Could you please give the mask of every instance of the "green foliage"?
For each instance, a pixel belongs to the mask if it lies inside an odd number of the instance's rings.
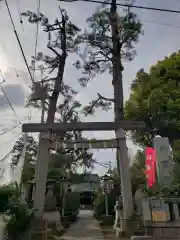
[[[45,110],[48,110],[48,119],[49,117],[49,110],[51,105],[51,111],[50,115],[52,116],[52,110],[57,112],[56,116],[57,116],[56,122],[63,122],[76,121],[74,122],[80,121],[79,112],[81,109],[81,103],[75,99],[77,92],[70,86],[64,83],[63,78],[64,68],[61,67],[64,66],[65,68],[65,60],[73,53],[77,53],[79,45],[81,42],[80,38],[77,37],[81,30],[77,26],[72,23],[65,10],[59,7],[61,17],[60,21],[57,17],[51,25],[49,19],[45,15],[41,13],[38,15],[33,12],[28,10],[22,14],[31,24],[35,24],[39,21],[41,28],[39,29],[47,33],[47,48],[51,51],[49,55],[41,52],[37,53],[36,59],[32,56],[32,69],[34,68],[34,64],[36,61],[36,68],[41,72],[43,80],[48,80],[46,82],[49,96],[45,102]],[[62,148],[58,150],[58,153],[52,157],[50,161],[54,162],[54,158],[58,166],[53,168],[61,168],[63,173],[68,167],[70,169],[85,165],[86,167],[91,168],[93,167],[93,154],[88,150],[83,151],[79,149],[75,150],[66,150]],[[60,140],[73,140],[82,139],[81,133],[74,131],[73,133],[61,132],[59,135]],[[32,105],[35,107],[39,108],[39,102],[31,103],[31,102],[26,106]],[[59,96],[61,99],[61,103],[57,106],[57,100]],[[64,160],[68,160],[66,165]],[[52,108],[52,104],[55,106]],[[58,84],[53,84],[56,82]],[[63,164],[60,162],[63,161]]]
[[[171,197],[174,198],[178,197],[179,199],[180,195],[180,184],[173,184],[168,187],[166,186],[162,186],[157,183],[158,184],[155,184],[152,188],[148,189],[147,188],[145,185],[142,185],[141,188],[142,192],[147,196],[152,197],[156,196],[157,198],[157,196],[171,198]]]
[[[95,216],[101,216],[106,214],[105,207],[105,196],[104,194],[100,194],[95,198],[94,205],[94,210]],[[116,201],[117,198],[115,194],[108,194],[108,209],[109,215],[114,215],[114,208]]]
[[[144,151],[140,151],[140,150],[136,152],[135,158],[130,168],[131,179],[132,187],[133,194],[135,194],[136,190],[138,189],[140,185],[145,184],[146,184],[146,178],[144,173],[145,169],[145,158]]]
[[[18,239],[18,238],[21,234],[26,232],[29,228],[32,220],[33,220],[34,216],[34,211],[31,209],[29,209],[27,204],[25,203],[23,204],[16,200],[12,199],[8,210],[6,213],[7,214],[9,218],[5,221],[7,221],[6,227],[5,231],[6,230],[10,239]]]
[[[65,206],[65,210],[64,212],[65,216],[71,215],[78,214],[80,206],[80,194],[77,192],[68,192],[66,196]]]
[[[0,187],[0,212],[5,212],[6,208],[7,210],[9,198],[16,193],[16,189],[14,184],[7,184],[9,185],[4,185]]]
[[[25,143],[24,139],[25,140],[24,136],[21,136],[16,142],[13,147],[12,153],[13,153],[12,161],[11,165],[13,169],[16,167],[19,162],[21,156],[22,156],[24,148]],[[38,147],[37,143],[32,136],[27,135],[26,140],[26,149],[27,157],[32,159],[32,161],[34,160],[37,155]]]
[[[106,215],[99,216],[95,215],[96,219],[98,220],[100,225],[103,226],[111,226],[111,228],[114,224],[115,216],[111,215],[106,216]]]
[[[47,33],[47,47],[51,52],[51,54],[45,54],[41,52],[38,53],[36,59],[32,56],[32,69],[34,68],[34,64],[36,61],[36,68],[39,69],[43,76],[43,79],[48,80],[48,95],[51,96],[54,91],[54,82],[58,79],[60,87],[60,92],[57,92],[61,99],[61,103],[57,107],[56,111],[59,113],[58,120],[62,122],[66,122],[73,119],[76,120],[76,112],[81,106],[80,102],[79,102],[73,98],[78,94],[73,88],[63,82],[63,74],[60,81],[60,76],[56,74],[56,77],[54,77],[54,73],[59,72],[55,70],[58,70],[64,64],[67,57],[73,53],[77,53],[79,42],[76,36],[81,30],[75,25],[72,22],[69,18],[66,11],[64,9],[60,9],[61,17],[60,21],[57,17],[51,25],[50,21],[44,14],[40,13],[39,16],[35,13],[29,10],[21,14],[28,19],[29,23],[33,24],[40,23],[42,31]],[[31,105],[34,107],[39,108],[39,102],[28,102],[27,106]],[[45,109],[48,110],[50,101],[45,101]],[[57,99],[56,102],[57,105]]]
[[[149,73],[145,72],[143,69],[139,70],[134,81],[131,86],[131,93],[129,98],[125,106],[125,113],[126,119],[137,120],[137,121],[142,120],[145,122],[146,126],[144,129],[133,131],[131,135],[133,141],[141,146],[153,146],[152,141],[154,136],[158,134],[164,137],[168,137],[173,151],[174,170],[173,175],[173,184],[177,186],[180,182],[180,152],[179,148],[180,138],[180,121],[179,117],[180,105],[180,86],[179,81],[180,73],[179,75],[180,65],[180,52],[171,54],[168,58],[167,56],[163,61],[158,61],[157,64],[151,67]],[[171,190],[166,190],[167,195],[171,192]],[[160,187],[162,193],[163,194],[164,190]],[[158,192],[159,191],[159,187],[157,187]],[[170,195],[175,194],[176,190],[175,192]],[[152,190],[153,192],[157,190]]]
[[[173,54],[161,61],[157,62],[157,64],[151,67],[149,73],[146,73],[143,69],[139,70],[134,81],[131,86],[131,93],[129,98],[125,106],[125,111],[126,119],[137,120],[142,120],[146,123],[146,128],[139,131],[132,131],[132,138],[134,142],[142,146],[146,146],[147,145],[151,146],[153,137],[157,134],[161,135],[163,137],[168,137],[173,149],[176,141],[180,139],[180,122],[179,118],[180,104],[180,86],[179,82],[180,72],[179,74],[180,66],[180,52],[173,53]]]
[[[104,7],[100,7],[91,17],[87,18],[88,30],[86,29],[84,33],[78,37],[86,43],[86,45],[83,55],[81,50],[80,54],[81,60],[79,60],[74,64],[77,69],[82,69],[82,76],[79,80],[81,86],[86,87],[88,82],[92,79],[97,75],[105,73],[107,70],[111,75],[112,73],[113,58],[112,60],[113,51],[112,46],[114,38],[111,36],[110,13],[110,9]],[[139,36],[142,32],[142,26],[140,22],[137,18],[136,14],[129,12],[123,12],[121,11],[118,15],[118,19],[119,25],[118,29],[119,33],[120,49],[121,60],[126,60],[131,61],[134,57],[136,53],[134,46],[138,42]],[[89,103],[89,106],[86,106],[84,110],[85,110],[86,114],[93,114],[93,108],[97,108],[99,107],[105,110],[109,110],[110,106],[113,101],[113,99],[106,98],[98,94],[98,98]]]
[[[10,184],[1,186],[0,189],[0,198],[6,196],[12,196],[12,193],[13,195],[16,191],[16,189],[14,183],[12,183]]]
[[[64,176],[66,175],[66,171],[71,168],[72,162],[73,161],[72,157],[65,154],[57,153],[52,155],[51,156],[49,163],[48,177],[50,178],[54,176],[58,176],[59,174],[59,177]]]
[[[28,204],[22,201],[21,196],[19,185],[15,184],[15,191],[11,198],[9,200],[8,209],[6,212],[7,217],[5,217],[6,226],[5,231],[6,231],[8,235],[8,239],[18,239],[19,236],[21,236],[21,234],[26,232],[29,228],[32,220],[33,220],[35,211],[33,209],[29,209]]]

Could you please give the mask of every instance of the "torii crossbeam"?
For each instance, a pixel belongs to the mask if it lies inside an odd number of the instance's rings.
[[[144,122],[140,121],[122,120],[120,120],[118,124],[118,125],[113,122],[80,122],[60,123],[33,123],[23,124],[22,127],[22,132],[45,132],[49,131],[53,132],[68,131],[78,130],[79,131],[112,131],[116,129],[121,128],[125,130],[131,130],[139,128],[144,128],[145,126]]]

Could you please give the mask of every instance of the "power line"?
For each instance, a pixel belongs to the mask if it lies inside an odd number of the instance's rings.
[[[5,79],[3,74],[0,68],[0,74],[1,76],[3,81],[0,83],[0,85],[5,82]]]
[[[21,123],[21,122],[17,114],[16,113],[16,112],[11,103],[11,102],[8,97],[1,84],[0,85],[1,91],[2,91],[11,108],[14,113],[15,117],[16,116],[20,123]],[[3,81],[4,83],[5,81],[5,79],[1,70],[0,68],[0,73],[2,77]]]
[[[125,4],[117,3],[117,6],[125,7],[130,8],[142,9],[147,10],[155,11],[164,12],[175,13],[179,14],[180,12],[180,10],[169,9],[159,8],[152,7],[148,7],[137,5]],[[111,3],[110,2],[106,2],[95,0],[79,0],[85,2],[90,2],[100,4],[111,5]],[[56,0],[59,1],[63,1],[67,2],[69,1],[63,0]],[[71,1],[68,2],[74,2],[73,0]]]
[[[14,113],[15,117],[16,116],[20,123],[21,123],[21,122],[18,116],[15,111],[15,110],[12,105],[6,93],[0,83],[0,87],[3,93],[11,108]]]
[[[5,2],[8,12],[10,18],[14,31],[15,35],[19,45],[21,52],[23,56],[24,61],[28,71],[31,81],[34,83],[34,80],[29,67],[27,62],[25,54],[22,46],[18,35],[16,30],[15,26],[10,10],[9,6],[7,2],[7,0],[5,0]]]
[[[99,165],[105,168],[109,168],[107,165],[100,163],[96,160],[94,159],[93,161],[94,163]]]
[[[176,13],[180,13],[180,10],[169,9],[159,8],[152,7],[148,7],[137,5],[131,4],[133,5],[129,4],[123,4],[117,3],[118,6],[126,7],[130,7],[138,9],[141,9],[155,11],[163,12]],[[87,0],[82,0],[85,1],[89,1]],[[89,0],[92,1],[94,0]]]
[[[0,179],[2,179],[4,176],[5,169],[3,169],[0,175]],[[0,170],[1,170],[1,169],[0,168]]]
[[[13,151],[13,149],[11,149],[0,161],[1,163],[5,161],[11,154]]]
[[[21,123],[20,123],[16,125],[6,131],[2,133],[0,133],[0,137],[1,136],[9,132],[10,132],[21,125]]]
[[[39,21],[37,21],[36,28],[36,38],[35,47],[34,60],[33,75],[33,79],[35,79],[35,74],[36,64],[37,50],[38,41],[39,27]],[[41,0],[36,0],[38,1],[37,4],[37,14],[39,20],[40,12]]]
[[[3,145],[4,145],[15,140],[18,136],[18,139],[22,134],[23,133],[19,134],[18,134],[9,140],[3,143]]]

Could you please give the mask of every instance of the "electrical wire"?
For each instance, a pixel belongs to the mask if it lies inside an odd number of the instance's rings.
[[[19,45],[21,52],[23,56],[24,61],[28,71],[30,78],[33,84],[34,82],[34,80],[29,67],[27,62],[25,54],[22,46],[18,35],[16,29],[11,13],[7,0],[5,0],[5,2],[8,12],[10,18],[14,31],[15,35]]]
[[[11,149],[0,161],[0,163],[4,162],[11,154],[13,151],[13,149]]]
[[[14,114],[17,118],[19,121],[19,123],[6,131],[2,133],[0,133],[0,137],[1,136],[9,132],[10,132],[21,125],[22,125],[22,124],[17,114],[16,113],[16,112],[11,103],[8,97],[1,84],[0,83],[0,88],[2,91],[12,110]],[[3,79],[3,83],[5,81],[4,77],[0,68],[0,73]]]
[[[23,133],[19,134],[18,134],[9,140],[3,143],[4,146],[6,144],[13,141],[18,137],[19,140],[19,138],[22,134]]]
[[[132,8],[147,10],[155,11],[164,12],[174,13],[179,14],[180,12],[180,10],[168,9],[161,8],[149,7],[142,6],[138,5],[135,5],[127,4],[118,3],[115,5],[123,7]],[[111,3],[110,2],[106,2],[95,0],[79,0],[83,2],[88,2],[100,4],[111,5]],[[69,1],[63,0],[58,0],[56,1],[62,1],[67,2]],[[68,2],[74,2],[73,0],[71,1]]]
[[[0,68],[0,74],[1,76],[3,81],[0,83],[0,85],[5,82],[5,79],[3,74]]]
[[[21,122],[17,114],[16,113],[15,109],[14,109],[12,104],[11,103],[11,102],[8,97],[5,91],[4,90],[4,89],[0,83],[0,88],[4,95],[11,108],[14,113],[14,114],[17,118],[18,119],[20,124],[21,124]],[[0,73],[2,77],[3,81],[4,83],[5,81],[5,79],[1,70],[0,68]]]
[[[11,108],[14,113],[14,114],[17,118],[18,119],[20,124],[21,124],[21,122],[17,114],[16,113],[16,112],[11,103],[6,93],[0,83],[0,88],[3,93]]]
[[[0,180],[3,179],[5,170],[4,168],[0,174]],[[1,170],[1,169],[0,168],[0,170]]]
[[[110,167],[106,165],[98,162],[99,161],[93,160],[94,163],[99,165],[105,168],[109,168]]]
[[[149,7],[139,5],[129,4],[125,4],[117,3],[117,6],[125,7],[129,7],[139,9],[154,11],[165,12],[172,13],[176,13],[176,14],[180,13],[180,10],[170,9],[161,8]],[[82,0],[85,1],[89,1],[87,0]],[[89,0],[92,1],[94,0]]]
[[[38,41],[39,29],[39,21],[37,21],[36,28],[36,35],[35,48],[34,57],[34,61],[33,76],[34,81],[35,79],[35,74],[36,64],[37,50]],[[37,0],[37,15],[39,19],[40,13],[41,0]]]
[[[15,74],[16,72],[16,77],[19,78],[19,75],[15,68],[14,67]]]
[[[10,132],[21,125],[23,124],[20,123],[16,125],[6,131],[2,133],[0,133],[0,137],[1,136],[9,132]]]

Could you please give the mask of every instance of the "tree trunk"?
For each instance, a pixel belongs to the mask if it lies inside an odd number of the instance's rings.
[[[37,209],[36,214],[37,218],[41,218],[43,213],[45,197],[46,185],[47,178],[48,162],[50,157],[49,154],[49,140],[47,139],[40,139],[39,152],[39,157],[37,162],[36,173],[36,185],[34,199],[34,208]],[[65,65],[66,59],[66,53],[65,51],[60,60],[60,65],[59,65],[57,77],[55,81],[54,90],[50,99],[50,100],[47,119],[46,123],[53,123],[54,121],[56,111],[56,107],[59,95],[61,90]]]
[[[112,0],[110,19],[111,27],[112,31],[113,53],[112,64],[113,62],[113,80],[112,82],[114,90],[114,101],[115,99],[114,108],[114,120],[117,126],[120,120],[124,120],[124,114],[123,107],[124,103],[123,94],[123,78],[122,74],[123,68],[121,60],[121,49],[122,47],[119,38],[118,22],[117,18],[116,7],[116,0]],[[124,218],[131,217],[133,212],[133,202],[131,185],[129,169],[128,162],[128,155],[126,142],[125,137],[125,133],[123,129],[119,129],[117,128],[115,132],[117,138],[119,143],[119,148],[117,149],[118,155],[118,162],[120,170],[118,170],[121,174],[120,173],[121,181],[121,185],[123,201],[123,206]]]
[[[47,115],[47,123],[53,123],[54,121],[56,111],[56,107],[59,95],[60,94],[63,80],[63,76],[65,67],[66,57],[62,56],[62,59],[60,61],[61,63],[59,67],[56,82],[55,80],[54,90],[50,99],[49,103],[49,107]]]

